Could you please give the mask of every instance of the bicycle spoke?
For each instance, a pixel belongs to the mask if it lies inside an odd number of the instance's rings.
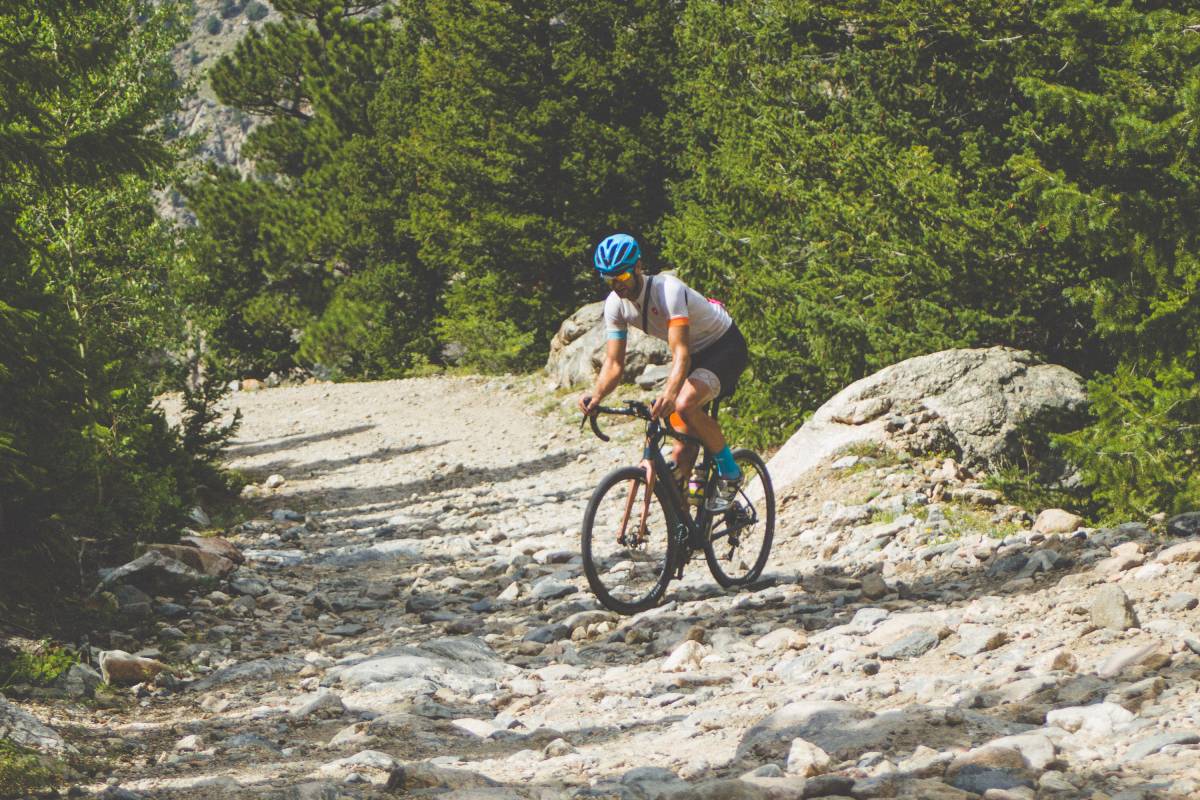
[[[754,452],[738,449],[734,455],[743,474],[743,483],[730,509],[724,513],[712,532],[705,553],[711,571],[718,582],[727,587],[745,584],[756,579],[764,567],[773,537],[774,519],[774,504],[773,491],[764,465]]]
[[[667,519],[657,497],[646,485],[644,470],[629,468],[610,475],[597,490],[585,516],[583,543],[585,572],[594,592],[604,605],[624,613],[649,607],[658,599],[666,585],[665,575],[669,543]],[[592,531],[606,532],[595,537]]]

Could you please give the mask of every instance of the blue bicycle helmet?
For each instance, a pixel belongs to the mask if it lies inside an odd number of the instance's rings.
[[[594,256],[594,267],[602,276],[609,276],[621,273],[633,267],[640,258],[640,249],[636,240],[631,235],[618,233],[607,237],[597,246]]]

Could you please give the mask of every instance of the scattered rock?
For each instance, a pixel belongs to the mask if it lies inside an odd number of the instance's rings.
[[[862,581],[861,590],[864,597],[872,600],[876,600],[884,597],[891,592],[890,588],[878,572],[870,572],[863,576]]]
[[[1177,612],[1195,609],[1200,602],[1200,598],[1190,593],[1182,592],[1172,594],[1167,600],[1164,606],[1168,612]]]
[[[1174,516],[1167,520],[1166,527],[1167,533],[1173,536],[1180,537],[1188,537],[1200,535],[1200,512],[1186,512]]]
[[[237,563],[223,556],[207,550],[183,545],[153,544],[148,546],[148,550],[160,553],[184,564],[205,576],[217,578],[224,577],[237,569]]]
[[[242,564],[245,560],[241,550],[230,541],[219,536],[184,536],[179,539],[181,545],[191,547],[223,557],[237,564]]]
[[[1122,588],[1114,584],[1108,584],[1099,588],[1093,596],[1091,608],[1091,618],[1094,625],[1111,630],[1120,631],[1140,626],[1132,603]]]
[[[205,576],[177,560],[152,550],[145,553],[134,560],[112,570],[102,571],[100,583],[97,590],[121,583],[127,583],[152,594],[161,594],[172,595],[196,588],[204,582]]]
[[[936,647],[940,641],[937,635],[928,629],[918,629],[884,646],[879,652],[879,658],[883,660],[897,660],[918,658]]]
[[[832,763],[828,754],[818,746],[801,738],[797,738],[792,741],[787,757],[786,768],[788,772],[806,777],[814,776],[826,772]]]
[[[663,664],[661,668],[662,672],[683,672],[700,668],[701,660],[708,650],[703,644],[693,640],[687,640],[678,645]]]
[[[1161,551],[1156,558],[1157,562],[1166,564],[1195,562],[1200,561],[1200,539],[1176,544]]]
[[[1111,735],[1114,730],[1129,723],[1134,718],[1134,714],[1117,705],[1105,702],[1087,706],[1069,707],[1050,711],[1046,716],[1046,724],[1071,732],[1087,736],[1093,739],[1100,739]]]
[[[136,656],[120,650],[101,651],[97,657],[104,683],[116,686],[128,686],[152,680],[160,673],[168,670],[168,666],[160,661],[154,659]]]
[[[0,696],[0,741],[6,740],[22,747],[57,756],[76,752],[75,748],[67,744],[57,732],[40,722],[37,718]]]
[[[758,762],[774,760],[783,762],[794,739],[801,738],[823,749],[833,757],[840,758],[846,752],[865,752],[886,736],[886,732],[870,723],[875,715],[848,702],[798,701],[787,705],[752,726],[743,736],[737,748],[738,758],[754,757]]]
[[[960,625],[957,631],[960,641],[950,651],[960,657],[967,658],[985,652],[993,650],[1003,645],[1008,639],[1008,635],[1005,631],[991,626],[966,623]]]
[[[1146,737],[1133,744],[1127,752],[1124,759],[1127,762],[1135,762],[1158,752],[1163,748],[1170,745],[1194,745],[1200,743],[1200,734],[1196,731],[1172,731]]]
[[[1038,516],[1032,529],[1037,533],[1048,534],[1071,533],[1080,527],[1083,521],[1081,516],[1057,508],[1043,510]]]
[[[61,675],[56,683],[72,697],[92,697],[104,680],[101,674],[87,664],[78,663],[73,665]]]

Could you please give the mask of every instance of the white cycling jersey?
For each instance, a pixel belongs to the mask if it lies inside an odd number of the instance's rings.
[[[648,302],[645,333],[667,341],[669,328],[675,325],[688,324],[690,333],[690,348],[693,353],[698,353],[718,340],[732,326],[732,318],[721,304],[707,299],[672,275],[661,274],[653,276],[643,276],[643,287],[636,301],[622,299],[612,291],[605,300],[604,315],[607,339],[625,339],[630,325],[642,330],[643,306]],[[646,296],[648,288],[651,296],[647,302]]]

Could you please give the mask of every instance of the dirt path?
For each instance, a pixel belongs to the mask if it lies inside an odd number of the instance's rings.
[[[767,588],[751,593],[723,593],[699,564],[652,613],[621,619],[598,608],[580,572],[577,529],[587,497],[602,474],[637,455],[637,428],[613,426],[614,442],[604,445],[572,424],[569,398],[550,395],[540,379],[431,378],[371,384],[292,387],[234,395],[245,417],[229,463],[260,482],[279,474],[285,482],[254,500],[256,514],[227,533],[248,559],[226,586],[177,599],[186,613],[129,630],[191,678],[111,710],[75,711],[69,739],[110,763],[86,792],[124,798],[363,798],[408,795],[458,798],[603,797],[980,797],[1185,797],[1200,787],[1200,715],[1188,603],[1167,598],[1195,585],[1192,564],[1182,558],[1135,577],[1159,547],[1146,531],[1090,532],[1060,536],[963,534],[942,523],[957,510],[927,505],[940,464],[898,460],[824,466],[785,497]],[[1092,623],[1093,585],[1123,585],[1142,617],[1141,627],[1113,630]],[[1138,561],[1108,574],[1104,563],[1121,544],[1138,549]]]

